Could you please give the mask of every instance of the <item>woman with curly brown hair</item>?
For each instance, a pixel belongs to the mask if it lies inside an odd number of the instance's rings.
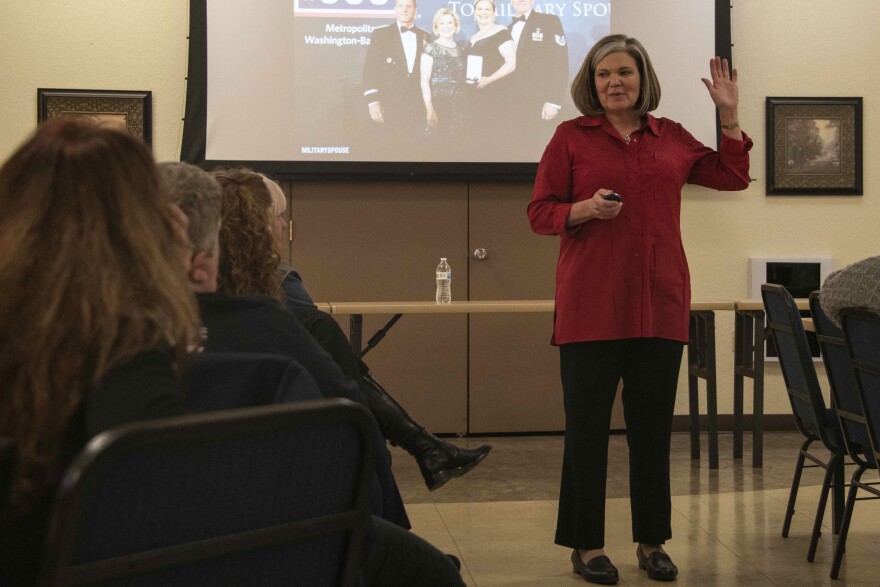
[[[372,400],[368,402],[359,391],[361,375],[352,376],[349,367],[353,366],[357,373],[357,360],[332,317],[327,316],[328,324],[304,323],[299,316],[283,308],[280,302],[277,244],[280,240],[279,208],[271,193],[281,188],[260,174],[245,169],[214,171],[214,177],[222,187],[222,219],[219,233],[221,257],[218,293],[203,289],[197,294],[203,322],[207,330],[206,351],[281,353],[300,362],[314,377],[323,395],[353,398],[373,410]],[[391,587],[417,585],[462,586],[458,560],[443,553],[411,532],[408,518],[391,470],[391,461],[384,439],[377,427],[376,475],[379,491],[376,496],[381,502],[373,510],[377,539],[363,564],[364,584]],[[323,334],[330,322],[334,326],[348,355],[334,353]]]
[[[268,213],[272,205],[272,200],[262,175],[243,168],[214,171],[213,175],[223,189],[223,207],[220,234],[220,261],[218,291],[234,295],[262,294],[278,298],[280,294],[280,287],[275,276],[280,258],[273,245],[274,239],[269,227]]]
[[[223,219],[220,232],[221,252],[219,291],[235,294],[260,294],[279,299],[282,287],[287,305],[301,323],[334,360],[346,376],[357,383],[385,438],[415,456],[428,489],[432,491],[473,469],[491,450],[491,446],[483,445],[473,449],[463,449],[436,437],[415,421],[394,399],[371,374],[367,365],[354,354],[345,335],[332,317],[317,309],[305,293],[308,303],[302,303],[302,294],[305,290],[299,276],[288,267],[279,265],[279,253],[287,222],[280,217],[287,205],[281,187],[264,176],[246,169],[214,171],[214,176],[224,189]]]
[[[175,368],[197,338],[198,317],[175,240],[175,221],[161,197],[156,167],[148,147],[130,136],[101,127],[68,121],[44,124],[0,169],[0,282],[5,288],[0,300],[0,435],[14,439],[17,461],[0,531],[0,585],[28,585],[36,581],[54,489],[65,466],[93,435],[122,423],[184,413],[186,403],[177,383]]]

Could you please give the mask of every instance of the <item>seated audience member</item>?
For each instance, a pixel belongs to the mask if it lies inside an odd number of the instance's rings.
[[[0,435],[14,439],[17,458],[11,489],[0,523],[0,586],[33,585],[37,581],[55,489],[66,466],[93,435],[127,422],[183,414],[187,406],[176,377],[176,368],[198,337],[198,313],[181,264],[180,243],[175,244],[174,220],[160,192],[160,181],[151,153],[145,145],[124,133],[79,122],[58,120],[42,125],[0,169],[0,332]]]
[[[356,384],[348,379],[292,314],[284,309],[278,301],[258,296],[241,296],[217,292],[218,270],[222,256],[217,240],[221,220],[222,192],[218,183],[209,175],[195,166],[179,163],[160,163],[160,169],[169,200],[183,211],[188,218],[189,239],[193,244],[189,273],[191,288],[195,291],[205,335],[204,346],[207,351],[264,353],[288,356],[303,365],[315,379],[324,397],[341,397],[368,406]],[[410,526],[390,465],[390,456],[383,442],[378,442],[376,472],[381,488],[382,503],[374,508],[374,513],[405,528]]]
[[[836,325],[840,326],[840,312],[845,308],[860,308],[868,310],[880,315],[880,255],[861,260],[833,273],[828,276],[820,289],[820,302],[823,310]]]
[[[312,373],[325,396],[343,397],[364,403],[355,384],[344,377],[341,371],[296,320],[278,301],[258,296],[247,297],[216,292],[219,268],[223,266],[222,253],[217,239],[221,223],[222,193],[219,184],[208,174],[194,166],[183,163],[164,163],[160,165],[168,198],[187,215],[189,222],[189,238],[194,246],[189,274],[191,286],[196,292],[206,332],[205,349],[241,352],[266,352],[293,357]],[[379,442],[377,458],[377,471],[382,489],[382,505],[373,504],[374,522],[378,539],[364,562],[364,577],[367,585],[436,585],[463,585],[455,559],[444,554],[419,537],[405,530],[409,523],[390,469],[390,458],[383,442]]]
[[[237,221],[224,223],[221,233],[221,245],[224,249],[220,286],[221,291],[262,294],[277,297],[282,293],[286,304],[300,322],[332,357],[348,378],[357,383],[385,437],[415,457],[427,487],[433,491],[451,479],[465,474],[477,465],[491,450],[491,446],[483,445],[474,449],[462,449],[431,434],[408,414],[370,373],[368,366],[355,355],[343,331],[331,316],[317,309],[305,288],[298,273],[280,263],[280,254],[287,231],[286,220],[281,216],[286,208],[286,200],[280,187],[268,178],[249,170],[235,169],[215,173],[225,190],[224,215],[234,216]],[[236,210],[248,210],[249,214],[256,213],[256,221],[248,225],[241,221],[242,214]],[[262,217],[265,213],[270,215],[270,232],[264,228]],[[279,268],[282,278],[279,293]]]

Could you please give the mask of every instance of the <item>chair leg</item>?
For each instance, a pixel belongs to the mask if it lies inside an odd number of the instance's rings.
[[[783,537],[788,537],[791,522],[795,509],[795,504],[805,460],[805,454],[812,440],[807,440],[802,446],[800,450],[791,487],[790,495],[786,511],[782,534]]]
[[[866,467],[859,465],[852,477],[846,503],[837,543],[835,550],[830,576],[831,579],[837,579],[838,577],[843,555],[845,551],[845,544],[857,494],[859,481],[861,476],[865,471]]]
[[[839,534],[845,501],[846,484],[844,462],[845,455],[841,454],[839,458],[834,464],[834,472],[832,480],[832,490],[831,494],[832,512],[832,520],[833,534]]]
[[[817,548],[818,540],[821,535],[821,526],[823,521],[832,480],[836,462],[838,456],[834,456],[826,467],[826,471],[823,479],[816,516],[813,527],[809,549],[807,558],[808,562],[814,562],[815,554]]]
[[[697,377],[693,375],[689,375],[688,380],[689,405],[690,425],[690,436],[691,460],[700,460],[700,418],[698,388],[698,382]],[[689,357],[692,352],[689,345]]]

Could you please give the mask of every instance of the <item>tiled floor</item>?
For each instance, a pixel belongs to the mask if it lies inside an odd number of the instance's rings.
[[[818,498],[821,469],[806,470],[789,539],[782,538],[780,532],[800,438],[797,433],[766,433],[763,470],[752,469],[748,439],[744,460],[733,461],[730,434],[721,435],[721,469],[709,471],[704,449],[702,462],[691,461],[688,435],[674,435],[672,452],[673,538],[666,547],[680,569],[677,585],[788,585],[802,587],[817,585],[880,585],[880,501],[857,502],[839,581],[831,581],[828,576],[836,538],[831,535],[829,505],[814,564],[806,561],[809,538]],[[398,449],[392,449],[395,473],[416,532],[443,550],[461,557],[465,582],[473,587],[583,585],[585,581],[571,572],[570,551],[553,544],[562,448],[560,435],[453,439],[462,446],[474,446],[485,442],[493,445],[493,451],[479,467],[435,492],[427,492],[413,459]],[[624,436],[614,436],[609,451],[609,466],[606,551],[621,572],[621,585],[658,585],[637,568],[634,545],[631,541],[626,444]]]

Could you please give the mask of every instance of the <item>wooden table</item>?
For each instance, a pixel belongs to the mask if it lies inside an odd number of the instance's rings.
[[[386,302],[331,302],[332,314],[350,315],[350,343],[357,356],[363,356],[377,345],[394,324],[405,314],[463,314],[494,312],[552,312],[555,306],[553,300],[505,300],[501,301],[463,301],[440,304],[430,301]],[[364,314],[392,314],[393,316],[367,343],[366,347],[362,349],[362,322]]]
[[[513,312],[553,312],[555,308],[554,300],[493,300],[489,301],[465,301],[442,304],[431,301],[385,302],[333,302],[329,304],[333,314],[350,315],[350,344],[357,355],[362,356],[377,345],[403,314],[459,314]],[[688,376],[691,446],[692,459],[700,460],[699,378],[706,381],[708,432],[709,440],[709,466],[714,469],[718,468],[717,381],[715,353],[715,331],[714,312],[720,310],[735,310],[734,303],[729,301],[695,302],[691,303],[690,326],[690,341],[688,347]],[[362,340],[363,318],[364,314],[391,314],[392,318],[370,338],[364,348]]]
[[[688,358],[688,379],[691,449],[691,459],[700,460],[700,436],[699,379],[705,380],[707,409],[709,467],[716,470],[719,466],[717,407],[717,379],[714,311],[734,310],[734,302],[695,302],[691,304],[689,329]]]

